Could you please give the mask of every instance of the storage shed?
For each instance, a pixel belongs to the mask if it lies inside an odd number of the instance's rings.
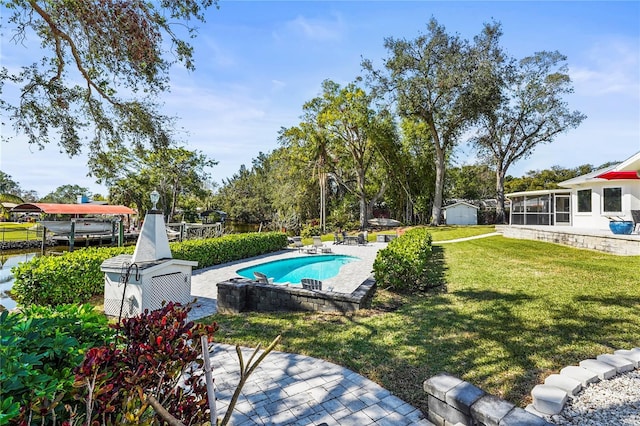
[[[460,201],[444,207],[444,217],[446,225],[478,225],[478,211],[479,207],[463,201]]]

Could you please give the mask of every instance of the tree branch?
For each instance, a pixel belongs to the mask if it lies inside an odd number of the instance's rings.
[[[59,29],[49,14],[37,4],[36,0],[29,0],[29,2],[32,7],[45,21],[49,26],[53,33],[56,43],[56,56],[58,60],[58,78],[61,74],[64,61],[59,44],[59,38],[61,38],[67,42],[70,48],[78,70],[86,81],[89,89],[93,88],[99,93],[101,97],[114,106],[119,106],[121,105],[108,95],[98,86],[95,83],[83,66],[81,57],[77,47],[69,35]]]

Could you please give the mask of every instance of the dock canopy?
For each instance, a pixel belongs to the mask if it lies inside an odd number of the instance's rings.
[[[11,212],[38,213],[53,214],[80,215],[88,214],[111,215],[122,215],[135,214],[136,211],[128,207],[120,205],[104,205],[87,203],[79,204],[67,204],[45,203],[22,203],[11,209]]]

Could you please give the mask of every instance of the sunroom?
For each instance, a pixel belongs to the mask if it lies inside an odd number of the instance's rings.
[[[571,225],[571,190],[563,189],[556,190],[545,190],[518,192],[506,195],[511,200],[510,221],[511,225]]]

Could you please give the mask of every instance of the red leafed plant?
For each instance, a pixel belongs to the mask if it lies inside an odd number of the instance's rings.
[[[217,328],[217,324],[205,325],[187,321],[187,315],[191,308],[171,302],[160,309],[151,312],[147,310],[139,316],[122,320],[121,324],[111,325],[118,331],[118,342],[109,346],[93,348],[88,351],[83,362],[76,370],[75,386],[81,389],[77,398],[84,400],[87,411],[86,424],[154,424],[161,423],[149,405],[148,397],[153,396],[169,413],[186,425],[201,424],[209,420],[209,408],[202,368],[201,336],[206,335],[211,340]]]

